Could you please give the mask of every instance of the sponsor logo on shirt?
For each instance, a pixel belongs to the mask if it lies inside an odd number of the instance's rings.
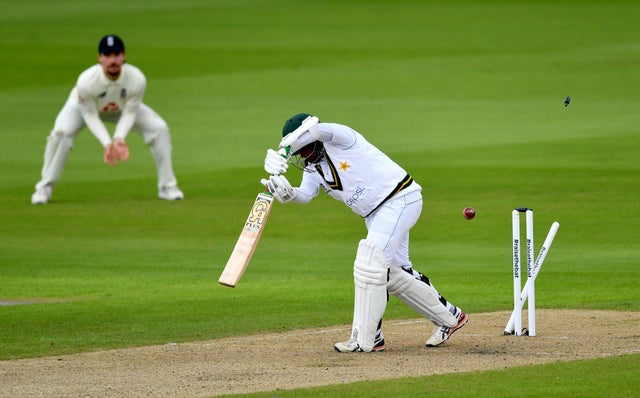
[[[351,207],[356,204],[365,191],[366,189],[367,188],[357,186],[356,189],[350,198],[346,200],[346,202],[347,206]]]

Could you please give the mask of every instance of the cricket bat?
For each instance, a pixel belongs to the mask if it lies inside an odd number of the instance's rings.
[[[219,279],[220,284],[230,287],[235,287],[238,283],[245,271],[258,244],[266,222],[272,207],[274,199],[272,195],[268,192],[263,192],[258,194],[240,235],[224,269]]]

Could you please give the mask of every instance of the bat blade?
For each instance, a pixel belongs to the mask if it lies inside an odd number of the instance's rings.
[[[269,193],[259,193],[253,205],[240,235],[224,269],[220,277],[218,282],[223,285],[230,287],[235,287],[238,283],[247,268],[249,263],[258,244],[265,225],[272,207],[274,199]]]

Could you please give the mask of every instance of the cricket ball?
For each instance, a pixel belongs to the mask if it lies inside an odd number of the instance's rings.
[[[465,219],[470,220],[474,218],[476,213],[473,207],[465,207],[463,211],[463,215]]]

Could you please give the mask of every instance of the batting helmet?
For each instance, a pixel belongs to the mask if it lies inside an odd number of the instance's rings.
[[[292,156],[301,154],[303,167],[310,163],[314,163],[320,160],[324,154],[324,147],[320,141],[315,141],[299,149],[292,153]],[[284,137],[295,130],[302,125],[303,121],[313,115],[306,113],[299,113],[289,118],[285,123],[282,130],[282,136]],[[293,164],[297,167],[300,168],[297,164]]]
[[[306,113],[300,113],[293,116],[286,121],[283,127],[282,134],[283,137],[287,135],[292,132],[300,126],[304,120],[313,115]]]

